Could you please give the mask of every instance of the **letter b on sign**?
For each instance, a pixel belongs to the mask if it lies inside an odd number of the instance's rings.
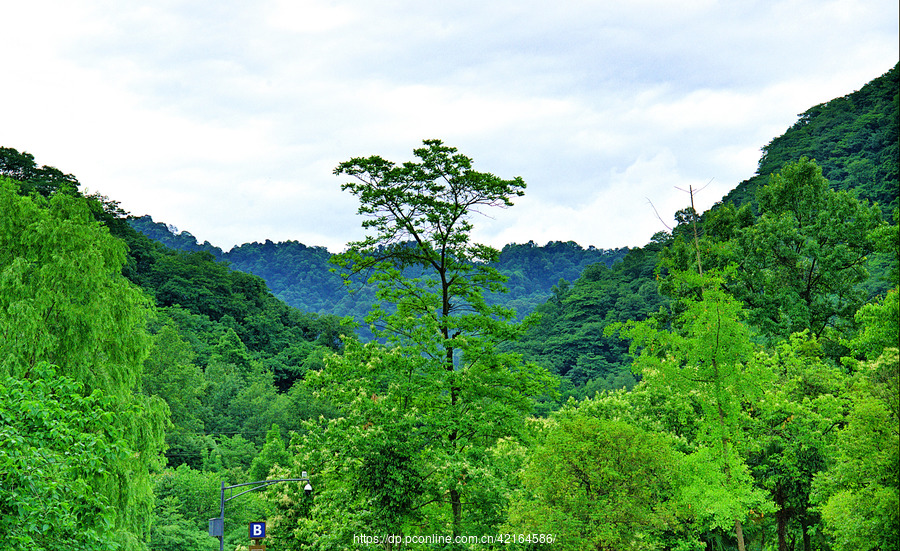
[[[253,522],[249,524],[249,535],[250,539],[260,539],[265,538],[265,522]]]

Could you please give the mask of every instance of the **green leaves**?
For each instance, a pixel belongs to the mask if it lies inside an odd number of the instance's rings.
[[[125,397],[135,389],[148,341],[145,329],[149,303],[147,298],[120,275],[126,254],[123,245],[92,219],[84,200],[58,193],[49,200],[18,197],[14,183],[0,181],[0,209],[4,213],[0,222],[0,372],[27,377],[31,366],[42,360],[63,367],[90,390],[101,389],[116,397]]]
[[[34,381],[29,381],[0,375],[0,487],[0,546],[17,549],[55,550],[63,548],[77,550],[116,549],[114,530],[117,514],[114,504],[104,489],[115,475],[114,466],[124,461],[129,445],[121,428],[123,418],[135,412],[119,409],[114,400],[98,391],[84,397],[82,385],[60,374],[43,362],[33,367]]]
[[[741,524],[747,520],[750,510],[762,511],[772,509],[764,494],[754,487],[745,462],[750,445],[746,432],[749,421],[745,407],[763,393],[764,386],[772,377],[771,371],[755,359],[749,330],[743,321],[742,305],[722,290],[722,277],[683,272],[675,278],[675,284],[691,291],[679,293],[686,298],[673,305],[677,313],[669,330],[663,329],[657,319],[626,324],[622,334],[632,339],[632,352],[635,356],[634,369],[643,376],[647,385],[671,389],[673,400],[695,400],[701,408],[698,432],[693,451],[685,462],[691,482],[683,488],[686,502],[698,504],[697,516],[701,524],[722,529],[735,527],[740,549],[744,547]]]
[[[900,365],[897,348],[889,348],[877,359],[864,364],[862,370],[856,377],[851,391],[854,401],[845,426],[838,434],[834,458],[829,470],[817,476],[814,485],[814,493],[820,504],[820,510],[828,531],[833,535],[836,550],[898,550],[897,535],[900,531],[900,489],[898,485],[900,458],[900,421],[898,417],[900,402],[897,391],[899,380]]]
[[[524,489],[510,505],[509,531],[523,533],[554,534],[556,545],[563,549],[662,549],[664,534],[673,534],[686,519],[679,517],[677,502],[678,489],[682,483],[679,464],[681,455],[673,449],[671,439],[662,433],[648,432],[627,422],[596,416],[594,402],[606,399],[598,398],[566,407],[556,413],[546,422],[535,446],[529,451],[522,475]]]
[[[148,338],[145,326],[149,313],[149,299],[120,274],[126,257],[124,245],[92,218],[89,200],[57,191],[49,199],[20,197],[16,183],[0,178],[0,294],[0,376],[37,383],[46,376],[41,367],[51,363],[68,379],[77,381],[79,388],[73,391],[86,398],[100,392],[111,401],[104,409],[118,412],[102,421],[117,437],[87,445],[86,456],[94,459],[99,453],[104,469],[102,476],[76,478],[75,484],[91,485],[90,495],[102,496],[110,512],[96,517],[98,525],[87,525],[110,535],[112,543],[136,550],[144,548],[143,537],[149,527],[149,515],[152,496],[148,480],[148,466],[157,462],[163,443],[164,405],[160,400],[136,394],[141,375],[141,365],[147,353]],[[27,457],[25,465],[37,469],[41,463],[40,455]],[[12,516],[5,521],[14,524]]]

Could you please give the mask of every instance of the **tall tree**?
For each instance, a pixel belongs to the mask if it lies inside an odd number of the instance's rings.
[[[758,189],[759,216],[754,220],[749,205],[737,210],[728,205],[710,213],[705,222],[706,235],[696,243],[691,235],[680,235],[664,254],[663,266],[676,272],[695,265],[698,252],[703,255],[703,269],[723,269],[731,264],[736,267],[726,285],[728,292],[748,307],[748,322],[773,342],[789,337],[791,333],[807,330],[831,349],[841,336],[833,333],[846,330],[856,311],[868,299],[860,284],[867,278],[866,259],[876,249],[875,230],[884,226],[879,208],[859,200],[850,192],[833,190],[814,161],[803,158],[784,166],[780,172],[771,176],[768,184]],[[844,350],[831,350],[829,354],[836,358]],[[671,293],[672,287],[664,280],[663,290]]]
[[[472,218],[484,208],[512,206],[512,197],[522,196],[525,183],[519,178],[508,180],[472,169],[472,160],[437,140],[428,140],[414,152],[419,161],[397,165],[378,156],[352,159],[336,167],[335,174],[346,174],[357,180],[342,187],[360,199],[359,213],[367,217],[362,225],[373,233],[362,241],[350,243],[347,251],[334,257],[346,275],[365,273],[378,288],[378,298],[393,309],[376,306],[368,319],[388,344],[388,350],[374,353],[374,361],[351,362],[356,353],[332,364],[348,371],[328,383],[345,388],[373,378],[365,373],[376,364],[387,379],[380,389],[366,390],[370,405],[399,408],[383,419],[410,430],[409,436],[417,445],[369,450],[360,485],[377,494],[376,484],[365,481],[366,473],[378,473],[380,463],[398,454],[415,453],[405,462],[411,468],[424,462],[434,472],[438,502],[449,506],[449,524],[453,534],[461,533],[466,505],[473,520],[480,505],[464,499],[480,487],[474,458],[499,437],[516,434],[535,397],[553,383],[544,369],[521,362],[519,355],[497,351],[498,344],[516,338],[522,329],[512,322],[513,311],[485,303],[484,292],[502,290],[504,277],[487,263],[497,261],[498,250],[471,242]],[[344,410],[350,403],[336,404]],[[390,425],[381,428],[395,433]]]

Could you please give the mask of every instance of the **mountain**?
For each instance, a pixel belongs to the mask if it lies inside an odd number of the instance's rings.
[[[514,349],[562,374],[570,391],[582,394],[601,388],[627,386],[635,382],[629,371],[630,360],[623,341],[602,334],[608,324],[631,319],[642,319],[668,302],[657,290],[656,272],[660,252],[670,245],[674,236],[687,231],[694,215],[687,209],[679,213],[680,224],[671,235],[660,234],[644,248],[603,250],[567,242],[511,244],[502,249],[497,268],[508,277],[509,293],[488,298],[515,308],[521,316],[536,310],[543,318]],[[764,147],[755,175],[739,184],[710,211],[729,205],[755,204],[755,193],[781,166],[804,157],[815,159],[835,190],[853,190],[860,199],[878,203],[889,218],[898,204],[900,153],[898,134],[900,74],[898,65],[853,93],[813,107],[799,115],[798,121]],[[205,251],[236,269],[263,278],[275,296],[304,311],[363,318],[375,298],[370,290],[349,294],[338,276],[330,271],[329,252],[322,247],[307,246],[296,241],[248,243],[226,252],[206,242],[200,244],[192,234],[145,217],[128,219],[130,225],[155,240],[180,251]],[[885,271],[876,259],[869,268],[878,275]],[[871,285],[870,295],[884,290],[884,285]],[[702,226],[707,213],[698,218]]]
[[[899,63],[883,75],[869,82],[858,91],[813,107],[798,116],[798,121],[784,133],[765,146],[755,175],[741,183],[723,198],[722,202],[738,205],[753,201],[756,189],[767,182],[770,175],[789,162],[795,161],[804,156],[817,161],[833,188],[840,190],[854,189],[860,198],[880,204],[883,212],[889,215],[898,207],[898,173],[900,166],[900,65]]]
[[[868,201],[897,205],[897,67],[857,92],[815,107],[765,148],[757,173],[702,216],[685,208],[673,233],[658,233],[645,247],[604,251],[564,242],[505,246],[497,266],[508,276],[511,293],[490,298],[541,314],[519,342],[499,344],[560,375],[563,397],[547,396],[537,412],[554,416],[508,438],[494,432],[525,420],[533,391],[509,401],[510,371],[491,361],[474,366],[496,378],[456,410],[447,393],[415,401],[431,381],[420,350],[401,354],[350,338],[340,318],[293,309],[271,291],[322,311],[357,313],[372,303],[367,291],[348,295],[329,269],[327,250],[294,242],[246,244],[227,252],[150,218],[129,219],[113,199],[82,195],[76,178],[11,148],[0,148],[0,386],[1,455],[5,490],[16,499],[0,513],[0,540],[7,532],[57,549],[77,540],[91,548],[162,549],[205,547],[207,518],[219,508],[216,491],[225,480],[261,480],[268,474],[300,476],[288,466],[314,473],[315,501],[304,505],[291,494],[251,493],[229,514],[236,526],[227,541],[237,542],[243,525],[266,514],[313,515],[310,526],[338,531],[348,509],[412,511],[410,495],[430,492],[432,473],[456,473],[465,484],[487,483],[472,495],[496,509],[485,523],[530,533],[520,513],[550,511],[568,523],[574,508],[559,501],[554,466],[581,457],[608,459],[598,479],[663,480],[658,497],[635,491],[633,508],[664,511],[667,530],[656,542],[723,543],[722,530],[676,499],[695,500],[705,483],[671,476],[705,464],[723,421],[721,396],[742,398],[724,406],[744,445],[732,459],[775,514],[757,515],[746,526],[749,541],[804,540],[804,548],[886,548],[898,522],[871,495],[897,500],[896,453],[897,324],[899,234]],[[463,409],[478,414],[467,442],[485,441],[456,468],[426,446]],[[607,393],[579,402],[567,400],[636,384],[625,342],[613,332],[641,338],[644,381],[631,392]],[[604,488],[574,497],[592,511],[603,500]],[[423,507],[409,522],[434,527],[438,516]],[[754,369],[723,378],[717,372],[743,364]],[[452,375],[471,392],[470,373],[449,369]],[[526,385],[539,390],[549,381],[542,375]],[[618,324],[652,317],[652,322],[624,328]],[[853,541],[861,518],[869,531]],[[636,460],[634,442],[650,444]],[[426,417],[417,407],[439,405]],[[286,430],[296,433],[289,446],[282,437]],[[643,467],[658,458],[660,469]]]
[[[330,271],[333,267],[329,262],[331,255],[324,247],[308,246],[296,241],[252,243],[245,243],[226,252],[206,242],[202,244],[190,233],[154,220],[149,216],[128,219],[130,225],[149,237],[169,247],[184,251],[205,251],[230,264],[234,269],[253,274],[264,279],[274,295],[290,305],[307,312],[326,313],[363,319],[374,300],[372,293],[365,290],[350,295],[340,277]],[[627,254],[628,248],[610,249],[584,248],[574,242],[550,242],[542,247],[531,241],[525,244],[509,244],[502,249],[496,267],[509,278],[507,282],[509,293],[489,295],[488,300],[515,308],[522,317],[550,298],[553,286],[563,279],[569,281],[576,279],[587,266],[598,263],[611,266]]]

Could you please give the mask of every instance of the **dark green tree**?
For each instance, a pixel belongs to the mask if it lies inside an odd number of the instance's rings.
[[[860,285],[869,276],[866,267],[868,256],[876,250],[875,230],[884,226],[879,208],[857,200],[850,192],[832,190],[815,161],[804,158],[787,165],[757,192],[760,214],[754,220],[749,208],[722,207],[707,218],[705,235],[697,242],[689,232],[677,232],[676,241],[665,251],[663,262],[664,273],[697,268],[698,246],[703,270],[736,267],[724,288],[748,307],[748,321],[762,335],[775,342],[789,337],[792,333],[807,330],[825,346],[829,355],[837,358],[844,350],[836,346],[842,334],[852,329],[853,315],[868,297]],[[664,279],[662,286],[664,293],[673,294],[674,288]]]

